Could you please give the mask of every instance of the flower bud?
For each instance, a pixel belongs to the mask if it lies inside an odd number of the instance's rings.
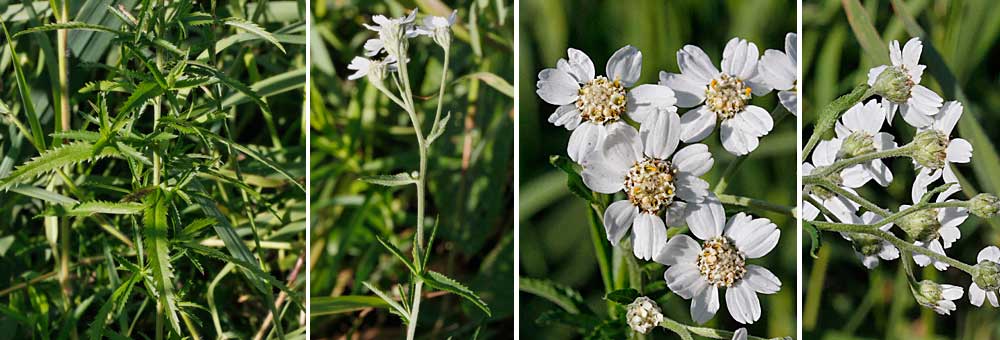
[[[924,280],[919,283],[918,289],[914,292],[914,296],[920,305],[930,308],[936,308],[938,301],[941,301],[943,297],[941,285],[929,280]]]
[[[918,148],[910,155],[918,164],[931,169],[940,169],[944,166],[947,154],[946,152],[949,142],[948,136],[936,130],[930,129],[919,132],[914,138],[913,142]]]
[[[656,302],[649,298],[644,296],[640,296],[627,306],[627,322],[632,329],[637,332],[642,334],[646,334],[651,330],[660,324],[663,320],[663,316]]]
[[[938,232],[941,226],[938,217],[937,209],[922,209],[905,216],[900,219],[897,224],[912,238],[916,241],[925,242],[929,242],[935,239],[939,236]]]
[[[911,97],[911,88],[915,85],[906,72],[898,67],[887,67],[877,78],[872,88],[875,93],[893,102],[900,103],[906,102]]]
[[[864,131],[855,131],[848,136],[843,142],[840,150],[838,153],[838,158],[849,158],[871,153],[876,151],[873,138],[870,134]]]
[[[1000,199],[994,195],[986,193],[982,193],[973,197],[969,202],[969,208],[972,213],[982,218],[993,218],[1000,210]]]
[[[854,248],[860,253],[865,256],[876,256],[882,251],[882,241],[878,238],[872,235],[857,233],[850,233],[849,236],[853,243]]]
[[[984,260],[973,267],[972,276],[973,282],[982,289],[988,291],[995,291],[1000,290],[1000,264],[988,260]]]

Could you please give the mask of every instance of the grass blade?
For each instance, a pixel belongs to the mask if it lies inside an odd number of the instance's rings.
[[[858,41],[862,47],[877,64],[883,64],[887,65],[890,63],[887,45],[882,41],[878,32],[874,27],[868,13],[858,0],[841,0],[842,4],[850,25]]]

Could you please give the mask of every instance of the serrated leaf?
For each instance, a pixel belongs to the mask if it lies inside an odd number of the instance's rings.
[[[541,297],[554,303],[566,311],[572,314],[578,314],[589,310],[586,306],[582,296],[572,288],[566,287],[547,280],[542,280],[526,278],[519,278],[519,290],[528,293]]]
[[[444,275],[434,271],[428,271],[421,276],[431,287],[458,295],[473,304],[487,314],[487,316],[493,316],[488,306],[481,298],[468,288],[460,283]]]
[[[377,288],[373,285],[367,282],[362,282],[362,284],[370,290],[385,302],[390,307],[390,311],[402,318],[404,322],[408,323],[409,319],[407,310],[397,301],[393,299],[385,293]]]
[[[157,190],[146,196],[144,201],[145,209],[143,219],[143,227],[145,240],[147,244],[146,250],[158,302],[162,307],[168,321],[175,334],[181,334],[176,297],[174,293],[174,287],[172,267],[170,263],[170,243],[168,239],[167,204],[166,198],[161,190]]]
[[[50,136],[58,139],[75,140],[90,142],[97,142],[101,137],[100,133],[93,131],[69,130],[71,131],[60,131],[51,133]]]
[[[258,36],[274,45],[285,54],[286,52],[280,42],[269,32],[268,32],[261,27],[254,23],[241,18],[231,17],[223,20],[224,24],[232,26]]]
[[[563,171],[567,176],[567,186],[570,191],[579,197],[591,203],[599,203],[594,200],[592,191],[585,185],[579,172],[576,168],[574,163],[568,159],[558,155],[554,155],[550,157],[550,163],[555,167]]]
[[[144,205],[136,202],[118,202],[96,201],[86,201],[69,208],[62,206],[53,206],[46,210],[42,215],[51,216],[89,216],[96,213],[126,215],[137,214],[143,212]]]
[[[383,299],[373,296],[353,296],[321,297],[311,297],[309,302],[310,306],[310,316],[315,316],[348,313],[369,308],[389,308],[389,305]]]
[[[53,23],[42,26],[34,27],[26,29],[15,34],[13,38],[18,38],[27,34],[52,31],[65,29],[68,30],[81,30],[105,32],[120,35],[124,34],[126,33],[103,26],[80,22],[66,22],[64,23]]]
[[[387,249],[391,253],[399,259],[414,275],[418,275],[419,271],[417,269],[411,261],[405,257],[401,251],[394,245],[389,242],[389,241],[384,239],[380,236],[376,234],[376,238],[380,244]]]
[[[118,110],[120,112],[125,113],[142,107],[150,100],[162,94],[164,90],[156,81],[144,81],[138,85],[126,101]]]
[[[415,184],[419,181],[406,172],[394,175],[381,175],[365,176],[359,179],[368,183],[385,186],[401,186],[406,185]]]
[[[430,145],[439,137],[443,134],[451,117],[450,110],[446,115],[439,120],[432,128],[428,135],[427,140],[427,144]]]
[[[287,285],[270,274],[260,269],[256,262],[250,263],[228,255],[221,252],[215,249],[192,242],[182,243],[182,246],[203,255],[215,258],[222,261],[231,263],[244,270],[243,272],[249,279],[248,281],[259,291],[264,294],[270,294],[271,290],[260,283],[264,282],[286,293],[291,300],[302,307],[303,303],[301,294],[290,289]]]
[[[126,144],[121,142],[116,142],[115,144],[117,148],[121,153],[123,155],[129,158],[131,158],[140,162],[147,165],[152,166],[152,163],[147,157],[137,150]]]
[[[605,295],[605,299],[615,302],[622,305],[626,305],[630,304],[635,301],[636,298],[640,297],[640,293],[636,289],[630,288],[626,288],[613,291]]]
[[[15,184],[25,183],[39,175],[61,168],[73,165],[90,160],[95,160],[111,156],[118,156],[117,152],[112,148],[101,148],[101,150],[95,150],[95,146],[86,142],[76,142],[53,149],[47,151],[18,167],[7,177],[0,181],[0,189],[7,188]]]

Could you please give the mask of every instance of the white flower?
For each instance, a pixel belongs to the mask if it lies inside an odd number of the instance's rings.
[[[964,294],[962,288],[957,286],[946,284],[938,284],[928,280],[924,280],[919,283],[918,291],[913,292],[918,303],[923,306],[932,309],[939,314],[944,315],[950,315],[950,312],[958,309],[953,301],[961,298]]]
[[[656,85],[641,85],[628,90],[639,79],[643,54],[633,46],[625,46],[615,52],[606,65],[606,76],[595,76],[594,64],[587,55],[576,49],[568,49],[569,60],[559,59],[556,69],[550,68],[539,72],[536,94],[548,103],[559,106],[547,121],[573,131],[567,146],[568,156],[578,163],[596,147],[614,129],[634,129],[622,120],[624,113],[637,122],[646,123],[647,117],[662,110],[676,113],[674,93],[669,87]]]
[[[374,60],[361,57],[354,57],[347,68],[356,71],[348,77],[349,80],[353,80],[368,76],[370,81],[372,81],[376,85],[380,85],[388,72],[396,72],[396,60],[393,56],[389,56],[382,60]]]
[[[903,217],[897,224],[913,238],[915,245],[926,248],[936,253],[945,254],[944,250],[949,248],[962,236],[959,227],[968,217],[969,213],[966,208],[956,207],[945,207],[947,208],[924,209]],[[913,253],[913,259],[920,266],[927,266],[933,261],[934,267],[943,272],[950,266],[946,263],[934,260],[925,255]],[[953,194],[962,189],[956,184],[938,195],[934,202],[945,202]],[[903,205],[899,207],[900,212],[907,209],[910,205]],[[912,197],[914,202],[918,202],[922,195]]]
[[[884,120],[881,106],[877,100],[871,100],[863,105],[859,103],[848,109],[836,125],[835,130],[841,147],[837,154],[837,159],[844,159],[863,155],[868,153],[893,149],[897,147],[893,135],[880,131]],[[841,171],[841,175],[844,185],[851,188],[857,188],[862,186],[873,179],[880,185],[888,186],[894,178],[891,171],[880,158],[865,163],[853,165]]]
[[[875,268],[879,263],[879,258],[886,260],[892,260],[896,259],[900,256],[900,252],[893,244],[889,242],[870,235],[857,233],[841,233],[842,237],[850,241],[854,244],[854,248],[865,267],[869,269]],[[853,224],[872,224],[881,221],[882,217],[872,212],[864,212],[861,217],[854,216]],[[880,230],[888,232],[892,228],[893,223],[887,223],[879,227]]]
[[[828,219],[834,217],[842,222],[848,223],[852,221],[859,207],[857,203],[850,200],[845,197],[818,186],[808,186],[807,190],[810,197],[824,206],[836,216],[824,216]],[[830,166],[834,163],[841,148],[842,141],[835,139],[818,142],[811,156],[812,163],[804,162],[801,166],[802,176],[807,176],[820,169]],[[803,204],[803,218],[814,221],[821,211],[806,200]],[[851,193],[856,193],[853,189],[844,185],[842,179],[835,175],[832,180],[842,181],[837,186]]]
[[[376,15],[372,17],[372,21],[377,25],[362,24],[368,29],[377,32],[379,37],[376,39],[369,39],[365,44],[366,55],[373,56],[385,49],[390,55],[401,55],[406,45],[406,40],[417,35],[416,30],[413,25],[418,11],[415,8],[408,16],[396,18],[389,18],[383,15]]]
[[[685,113],[682,118],[683,129],[681,140],[687,143],[700,141],[707,137],[714,129],[717,121],[721,121],[720,134],[723,147],[733,155],[744,155],[756,149],[759,144],[759,138],[768,134],[773,129],[773,119],[765,109],[749,104],[752,95],[760,96],[768,93],[771,89],[766,85],[756,82],[757,76],[758,49],[756,45],[743,39],[733,38],[726,45],[723,56],[721,72],[714,66],[710,58],[697,46],[687,45],[677,53],[678,64],[682,74],[660,72],[660,83],[673,89],[677,97],[677,107],[693,107],[705,103]]]
[[[793,115],[797,115],[797,33],[787,33],[785,40],[785,52],[769,49],[765,51],[758,64],[758,74],[761,78],[763,82],[773,89],[778,90],[778,97],[783,106]]]
[[[443,47],[449,46],[451,42],[451,26],[456,22],[457,10],[453,10],[453,11],[448,18],[435,16],[428,16],[424,18],[423,25],[418,26],[415,32],[419,35],[425,35],[433,38],[436,43]]]
[[[628,198],[612,203],[605,212],[604,221],[608,239],[616,247],[631,227],[633,252],[638,259],[650,260],[667,240],[666,225],[681,225],[686,219],[689,225],[695,222],[689,216],[689,212],[711,202],[719,203],[716,197],[710,192],[708,183],[699,177],[711,169],[714,161],[705,144],[690,145],[675,152],[679,143],[680,126],[677,112],[661,111],[649,116],[638,133],[633,129],[618,129],[611,132],[595,152],[589,154],[582,162],[583,168],[582,177],[585,184],[594,191],[609,194],[624,190]],[[666,223],[660,217],[661,213],[665,215]]]
[[[757,293],[774,294],[780,290],[781,282],[776,276],[764,267],[746,264],[746,259],[760,258],[770,252],[776,245],[780,236],[777,226],[764,218],[755,219],[743,213],[732,216],[726,224],[724,213],[720,207],[709,214],[701,214],[695,222],[688,225],[695,236],[704,241],[701,245],[686,234],[671,238],[655,258],[657,262],[669,266],[663,275],[668,287],[679,296],[685,299],[692,299],[691,314],[694,321],[701,324],[712,318],[719,308],[719,288],[726,288],[725,296],[729,312],[736,321],[747,325],[756,321],[761,317],[761,308]]]
[[[627,311],[626,320],[630,327],[635,331],[642,334],[646,334],[651,330],[660,324],[663,320],[663,315],[656,302],[649,298],[644,296],[640,296],[627,306]]]
[[[998,301],[998,291],[994,290],[990,290],[988,291],[981,287],[975,282],[976,278],[974,278],[974,282],[969,286],[969,293],[970,303],[980,308],[987,297],[993,307],[1000,307],[1000,301]],[[981,250],[978,254],[977,259],[977,263],[982,264],[987,261],[995,264],[1000,264],[1000,249],[995,246],[990,246]],[[995,269],[996,265],[993,266]]]
[[[922,44],[919,38],[911,38],[900,51],[899,41],[893,40],[889,46],[892,66],[882,65],[870,69],[868,75],[868,84],[878,89],[879,85],[891,86],[890,93],[879,93],[882,97],[882,103],[887,121],[890,125],[897,110],[901,112],[904,120],[911,125],[917,127],[927,126],[932,122],[932,118],[938,111],[942,104],[943,100],[938,94],[919,84],[925,65],[918,64],[922,50]],[[884,83],[876,84],[881,75]],[[884,71],[893,71],[882,76]]]
[[[747,340],[748,336],[747,331],[745,328],[739,328],[734,334],[732,338],[732,340]]]
[[[950,163],[968,163],[971,159],[973,148],[969,142],[961,138],[948,139],[963,112],[963,107],[961,103],[956,101],[950,101],[941,106],[941,112],[933,117],[933,122],[927,127],[918,129],[918,136],[914,140],[923,147],[915,154],[915,167],[919,170],[911,193],[913,197],[919,198],[926,190],[928,185],[943,177],[945,183],[958,183],[958,179],[951,168]]]

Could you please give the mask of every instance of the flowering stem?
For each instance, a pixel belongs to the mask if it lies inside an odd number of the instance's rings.
[[[829,104],[819,113],[817,122],[810,138],[803,149],[802,156],[804,162],[812,150],[818,143],[826,132],[833,128],[842,113],[857,103],[875,94],[870,86],[866,84],[859,84],[853,91],[838,98]]]
[[[771,211],[787,215],[797,219],[798,216],[798,211],[792,207],[776,204],[761,200],[747,197],[724,194],[718,194],[717,196],[723,204],[750,208]]]
[[[837,161],[829,166],[821,168],[809,175],[803,177],[803,181],[811,177],[824,177],[839,171],[850,166],[865,163],[877,159],[899,157],[909,156],[913,151],[917,149],[917,144],[910,143],[898,148],[870,153]]]
[[[914,245],[899,238],[888,232],[865,225],[859,225],[836,223],[821,221],[811,221],[810,223],[822,230],[837,232],[860,233],[875,236],[881,239],[889,242],[901,250],[913,253],[918,253],[929,257],[937,261],[946,263],[972,275],[973,267],[945,255],[934,252],[926,248]]]
[[[683,324],[669,318],[665,317],[659,325],[670,330],[677,334],[683,339],[693,339],[692,334],[713,339],[724,339],[728,340],[733,338],[734,332],[704,327],[691,326]],[[790,337],[776,338],[765,338],[747,335],[747,339],[756,340],[768,340],[791,339]]]
[[[863,207],[883,217],[885,217],[889,215],[888,211],[871,202],[857,194],[847,190],[834,183],[828,179],[824,178],[807,178],[810,176],[803,177],[803,185],[817,185],[845,197],[851,201],[859,204]]]
[[[443,98],[446,85],[447,76],[447,72],[449,64],[450,48],[450,44],[443,48],[444,52],[444,58],[441,75],[440,82],[440,86],[438,96],[437,108],[433,122],[432,126],[431,124],[432,129],[435,129],[440,120],[440,114],[441,114]]]

